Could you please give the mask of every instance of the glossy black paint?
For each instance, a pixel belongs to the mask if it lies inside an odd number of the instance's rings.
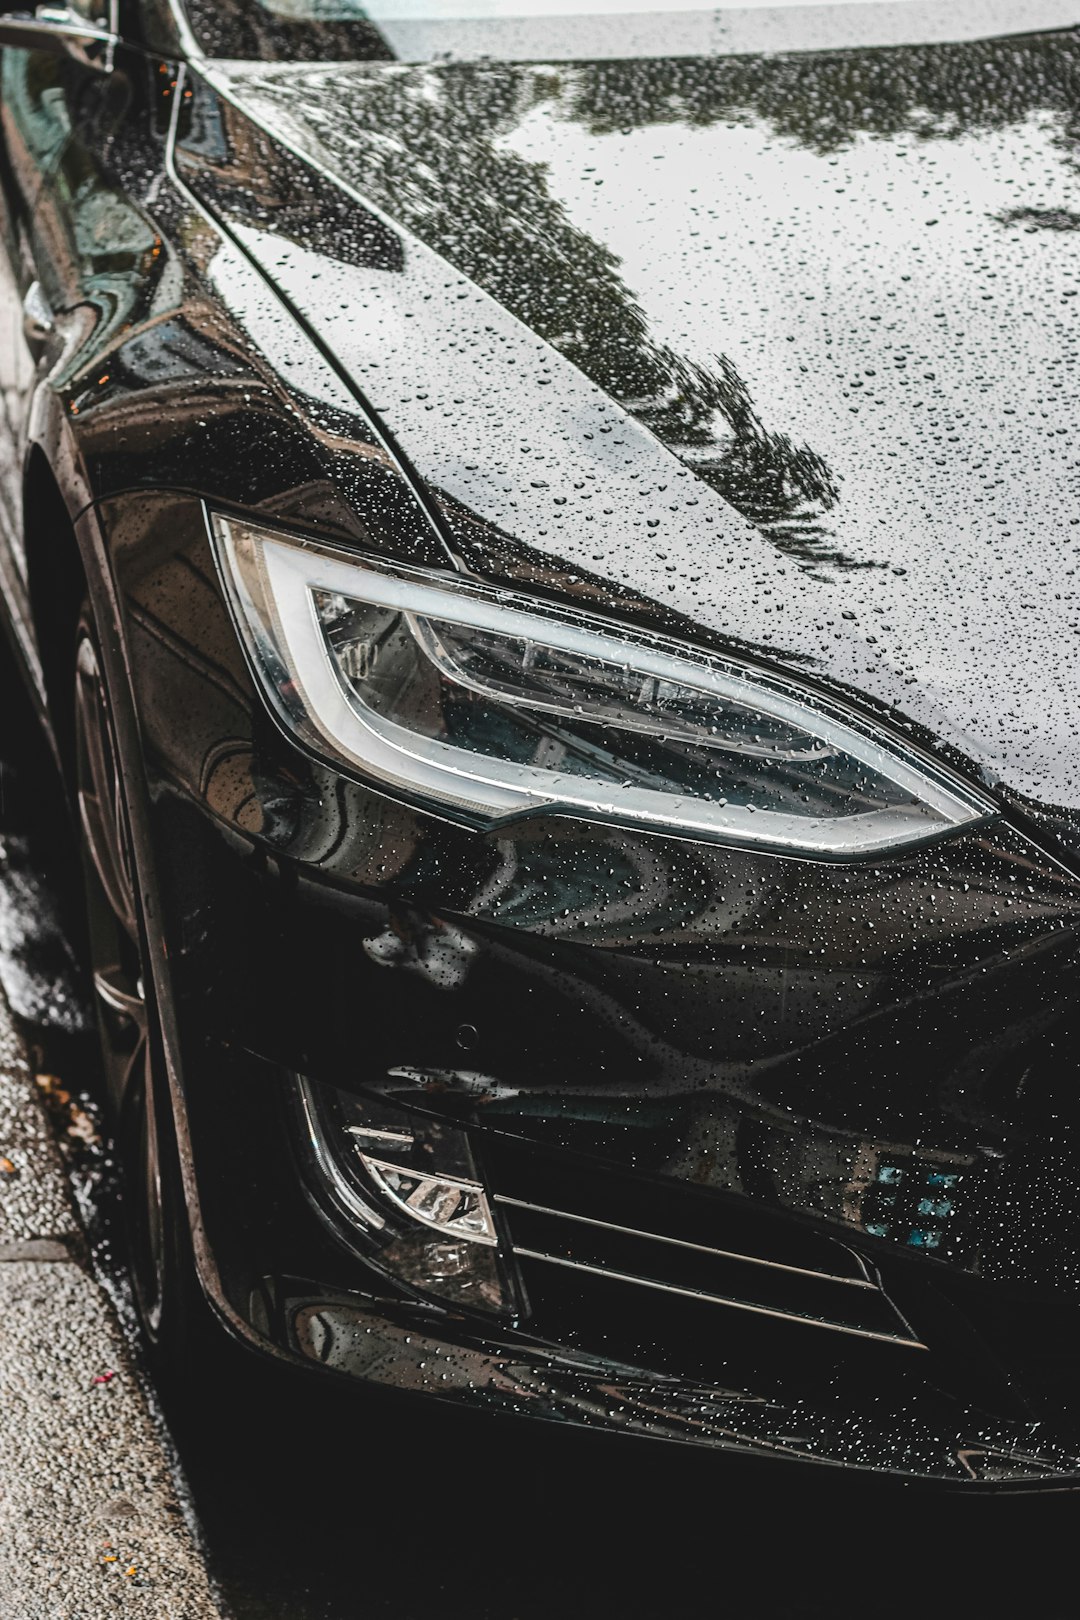
[[[203,1283],[235,1329],[277,1353],[403,1388],[605,1426],[950,1479],[1056,1483],[1074,1478],[1079,1445],[1067,1353],[1076,1327],[1076,960],[1080,886],[1073,870],[1074,761],[1072,304],[1074,35],[960,46],[766,59],[534,66],[212,65],[146,49],[149,9],[129,17],[110,72],[46,51],[3,51],[4,305],[13,333],[28,283],[40,280],[56,329],[4,354],[3,577],[10,622],[63,759],[68,732],[64,657],[84,579],[106,639],[171,1084]],[[327,770],[282,736],[252,685],[207,539],[205,503],[413,563],[450,564],[781,667],[847,696],[1000,792],[1001,816],[981,828],[881,862],[813,863],[552,818],[488,837],[466,832]],[[584,1177],[663,1219],[791,1234],[865,1255],[931,1354],[836,1341],[799,1325],[631,1308],[613,1297],[534,1299],[535,1318],[498,1328],[387,1289],[326,1220],[294,1112],[293,1074],[462,1123],[500,1187]],[[901,172],[946,197],[885,250],[867,234]],[[648,180],[642,131],[658,164],[692,170],[714,240],[673,246],[684,202]],[[1007,219],[958,196],[976,172],[1018,187]],[[747,163],[762,165],[784,206],[724,186]],[[696,307],[675,335],[665,307],[681,277]],[[1044,163],[1039,201],[1022,200],[1019,175]],[[607,216],[589,202],[598,179],[622,193]]]

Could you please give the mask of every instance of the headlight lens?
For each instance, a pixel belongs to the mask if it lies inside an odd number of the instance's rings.
[[[266,697],[283,724],[313,751],[393,791],[476,826],[489,827],[532,813],[559,813],[806,854],[839,857],[885,851],[978,820],[994,807],[952,775],[834,706],[762,672],[457,576],[384,564],[213,514],[211,522],[237,622]]]

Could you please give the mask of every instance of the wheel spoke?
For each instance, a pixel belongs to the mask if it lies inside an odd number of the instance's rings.
[[[88,850],[111,911],[130,939],[135,940],[137,933],[135,898],[128,853],[118,766],[112,743],[101,676],[95,650],[89,637],[83,637],[78,648],[76,670],[76,718],[80,759],[78,797],[80,816]]]
[[[146,1029],[146,1005],[140,981],[134,991],[127,989],[125,983],[126,976],[118,966],[95,970],[93,976],[95,990],[102,1003],[112,1011],[135,1026],[144,1034]]]
[[[83,838],[94,989],[98,1000],[109,1091],[117,1108],[121,1149],[130,1197],[125,1199],[129,1225],[131,1273],[140,1316],[150,1339],[156,1343],[165,1317],[167,1231],[164,1212],[165,1193],[158,1105],[155,1090],[147,1003],[144,987],[139,911],[121,775],[107,692],[92,632],[84,621],[76,648],[75,705],[77,796]]]
[[[96,795],[80,790],[78,796],[81,823],[90,855],[109,906],[117,921],[130,937],[134,937],[134,921],[125,889],[111,854],[110,841],[100,803]]]

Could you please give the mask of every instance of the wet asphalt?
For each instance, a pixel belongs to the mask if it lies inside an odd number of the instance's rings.
[[[223,1337],[204,1359],[158,1393],[206,1542],[210,1564],[236,1620],[553,1620],[712,1614],[768,1620],[966,1613],[1071,1620],[1080,1610],[1075,1571],[1080,1494],[979,1499],[784,1465],[767,1467],[633,1439],[617,1442],[545,1426],[462,1419],[426,1404],[363,1394],[267,1368]],[[0,680],[0,981],[41,1070],[57,1075],[74,1102],[53,1117],[97,1268],[133,1335],[117,1234],[121,1196],[96,1089],[95,1040],[82,963],[77,868],[72,834],[48,757],[21,694],[6,668]],[[0,1457],[0,1478],[20,1462]],[[1,1361],[12,1340],[0,1334]]]

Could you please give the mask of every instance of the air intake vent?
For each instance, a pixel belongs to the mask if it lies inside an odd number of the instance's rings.
[[[627,1289],[641,1291],[641,1309],[659,1323],[686,1317],[684,1310],[667,1313],[661,1298],[755,1315],[917,1350],[926,1348],[883,1289],[873,1268],[846,1245],[761,1210],[750,1210],[716,1194],[678,1185],[664,1186],[556,1153],[541,1152],[501,1139],[485,1145],[485,1169],[533,1304],[558,1293],[557,1271],[575,1294],[591,1285],[615,1290],[624,1301]]]

